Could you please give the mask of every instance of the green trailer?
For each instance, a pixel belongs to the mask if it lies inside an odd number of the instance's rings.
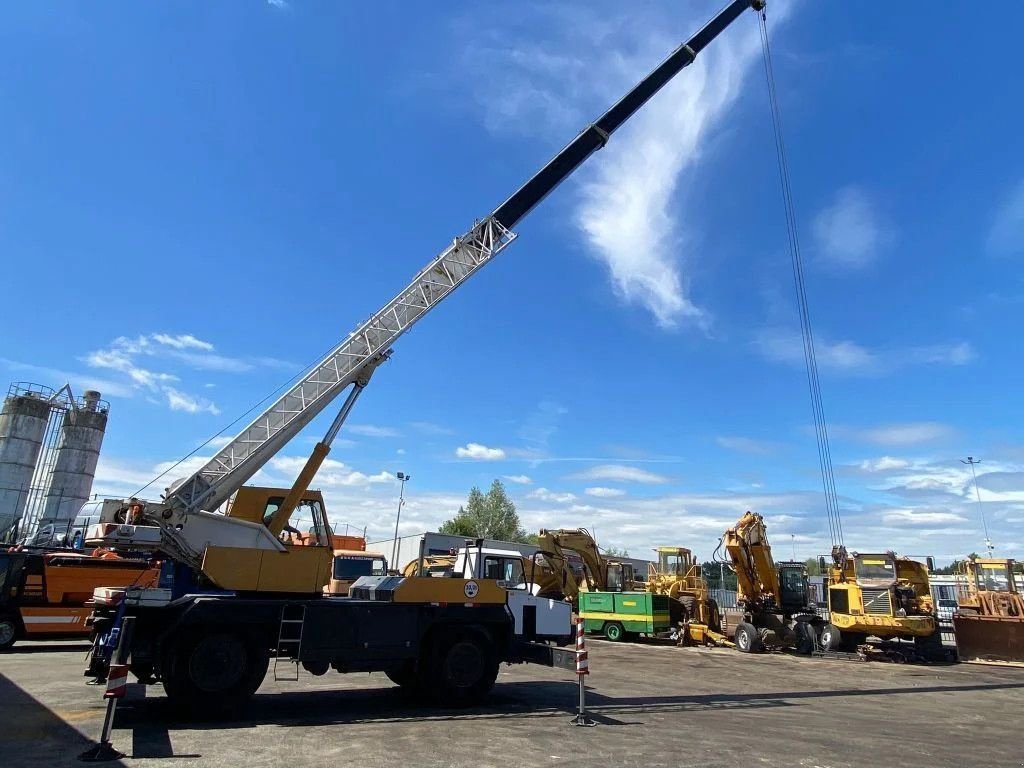
[[[579,593],[579,614],[586,632],[603,634],[609,641],[621,641],[627,633],[651,635],[671,630],[669,596],[642,592],[584,592]]]

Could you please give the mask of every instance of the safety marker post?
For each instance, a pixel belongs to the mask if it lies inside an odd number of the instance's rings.
[[[123,619],[117,646],[111,660],[110,668],[107,677],[107,687],[104,694],[107,704],[99,742],[93,747],[79,755],[78,759],[85,762],[100,762],[116,760],[126,756],[112,747],[110,739],[117,701],[125,696],[127,687],[128,661],[134,618],[129,616]]]
[[[587,716],[585,708],[585,679],[589,672],[588,655],[585,646],[584,623],[582,618],[577,618],[576,623],[576,673],[578,677],[579,693],[579,707],[577,715],[570,721],[573,725],[585,727],[593,727],[598,724]]]

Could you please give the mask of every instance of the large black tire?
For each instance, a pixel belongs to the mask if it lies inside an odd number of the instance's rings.
[[[162,675],[165,691],[172,706],[183,715],[202,717],[221,717],[233,715],[258,689],[266,674],[270,655],[248,637],[220,627],[194,631],[165,649]]]
[[[603,633],[606,639],[613,642],[618,642],[624,639],[626,633],[622,624],[616,621],[605,622],[603,629]]]
[[[793,628],[795,639],[794,649],[797,654],[804,655],[811,655],[815,649],[815,635],[816,631],[814,625],[807,621],[797,621]]]
[[[419,673],[420,684],[429,692],[437,703],[456,707],[468,706],[481,701],[493,687],[497,677],[499,664],[490,644],[477,632],[469,631],[459,635],[443,637],[434,645],[432,656],[433,663]]]
[[[734,641],[738,650],[745,653],[755,653],[763,650],[763,643],[759,632],[753,625],[747,622],[739,622],[736,627],[734,635]]]
[[[13,647],[19,636],[20,630],[20,624],[16,616],[8,614],[0,615],[0,651],[6,651]]]
[[[421,693],[420,681],[417,671],[415,660],[408,660],[400,665],[391,669],[385,671],[386,676],[394,683],[402,688],[404,692],[413,693]]]
[[[823,648],[828,651],[835,651],[842,650],[845,643],[847,642],[839,628],[830,623],[823,628],[820,637],[820,642]]]

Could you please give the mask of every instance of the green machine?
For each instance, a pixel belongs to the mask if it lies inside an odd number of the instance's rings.
[[[671,629],[669,596],[642,592],[590,592],[584,591],[579,593],[579,617],[583,620],[585,632],[603,634],[609,641],[620,641],[628,634],[643,634],[652,635],[659,632],[666,632]]]

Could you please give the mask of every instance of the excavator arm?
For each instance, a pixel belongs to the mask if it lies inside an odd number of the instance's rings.
[[[586,529],[573,529],[541,530],[539,534],[539,546],[542,551],[554,553],[555,557],[548,560],[552,567],[571,574],[565,554],[566,550],[577,553],[583,561],[588,589],[599,591],[607,589],[607,562],[600,552],[595,541]]]
[[[773,559],[771,548],[766,535],[766,526],[760,514],[747,511],[737,523],[725,532],[721,544],[737,577],[738,601],[758,606],[781,604],[781,591],[778,572]]]

